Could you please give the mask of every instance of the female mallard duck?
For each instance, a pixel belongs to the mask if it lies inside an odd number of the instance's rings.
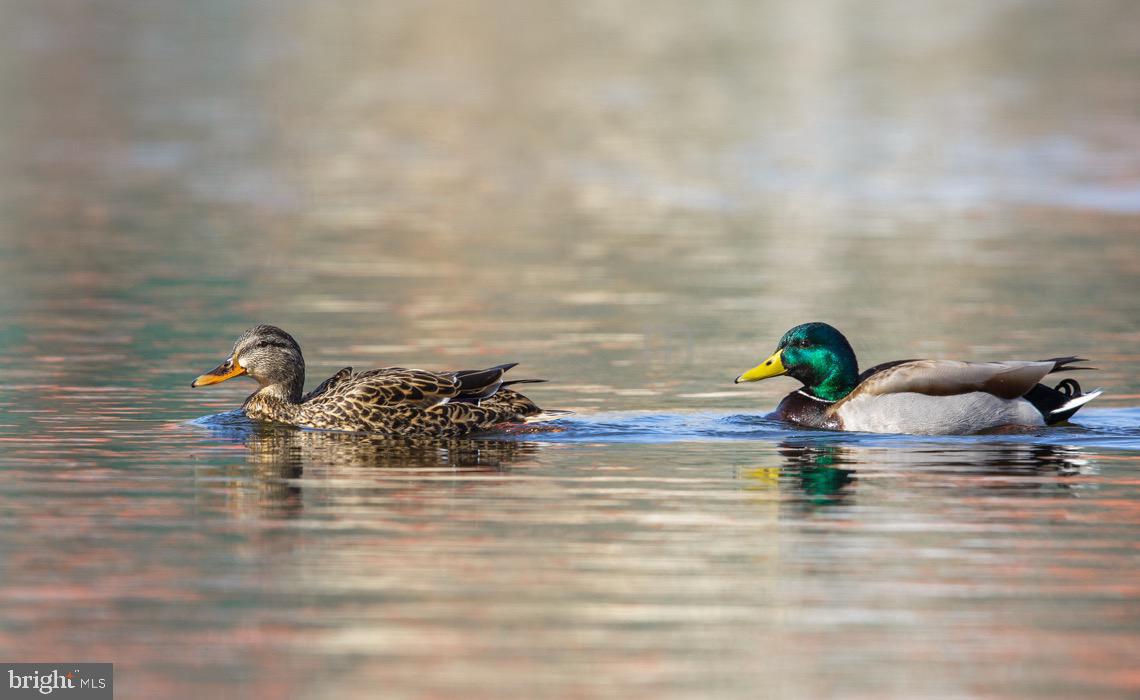
[[[352,367],[343,368],[309,393],[303,394],[305,363],[298,343],[287,333],[272,325],[259,325],[244,332],[235,343],[232,353],[221,365],[195,379],[191,387],[205,386],[247,374],[259,382],[260,388],[246,399],[242,409],[249,418],[310,428],[379,433],[406,436],[455,436],[492,429],[504,423],[527,423],[559,417],[570,411],[543,411],[523,395],[505,387],[510,384],[537,382],[542,380],[503,381],[504,374],[516,364],[505,364],[487,369],[439,372],[393,367],[353,373]]]
[[[783,398],[773,415],[778,419],[814,428],[882,433],[967,434],[1007,426],[1045,426],[1067,420],[1082,406],[1101,394],[1100,389],[1083,395],[1077,381],[1066,378],[1053,389],[1039,383],[1049,373],[1090,368],[1067,366],[1083,358],[1063,357],[1039,361],[967,362],[944,360],[903,360],[880,364],[859,374],[855,354],[846,338],[837,329],[825,323],[815,322],[796,326],[783,335],[774,353],[759,365],[736,378],[736,383],[756,381],[787,374],[805,385]]]

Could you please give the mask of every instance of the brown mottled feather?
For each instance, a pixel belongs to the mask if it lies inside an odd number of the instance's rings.
[[[345,380],[352,376],[352,367],[345,367],[327,379],[307,394],[302,397],[302,403],[309,401],[318,396],[328,391]]]
[[[524,396],[510,389],[500,388],[487,398],[468,402],[455,372],[434,372],[396,367],[352,373],[350,368],[345,368],[304,397],[299,404],[291,404],[274,397],[255,394],[246,401],[245,410],[248,417],[313,428],[407,435],[452,436],[487,430],[505,423],[522,423],[528,417],[542,413],[541,409]],[[501,385],[503,370],[496,373],[494,384]],[[479,385],[472,393],[484,393],[488,387]]]
[[[543,411],[519,392],[504,388],[503,375],[516,365],[511,363],[484,369],[441,372],[395,367],[354,372],[350,366],[342,369],[307,394],[303,394],[305,367],[299,343],[279,327],[262,324],[249,329],[238,338],[228,360],[194,382],[193,386],[211,384],[245,373],[261,385],[242,405],[249,418],[312,428],[406,436],[455,436],[492,429],[503,424],[547,419],[569,412]],[[513,383],[539,380],[519,380]]]

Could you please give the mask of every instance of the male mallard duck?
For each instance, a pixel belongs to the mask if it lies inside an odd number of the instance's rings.
[[[855,354],[845,336],[827,323],[815,322],[792,327],[779,341],[776,351],[759,365],[736,378],[736,383],[756,381],[787,374],[805,385],[783,398],[773,415],[779,419],[813,428],[883,433],[940,434],[968,434],[1009,425],[1040,426],[1066,421],[1082,406],[1101,394],[1101,389],[1083,395],[1077,381],[1066,378],[1053,389],[1039,383],[1049,373],[1090,368],[1067,366],[1083,358],[1063,357],[1037,361],[971,362],[943,360],[903,360],[880,364],[859,374]]]
[[[354,373],[351,367],[344,368],[303,396],[305,365],[299,344],[287,332],[270,325],[258,325],[239,336],[229,357],[217,367],[194,380],[192,387],[206,386],[247,374],[259,382],[260,388],[246,399],[242,409],[249,418],[311,428],[378,433],[407,436],[456,436],[490,429],[505,423],[524,423],[545,420],[571,413],[567,411],[543,411],[523,395],[505,387],[510,384],[537,382],[542,380],[503,381],[504,374],[516,364],[506,364],[486,369],[438,372],[392,367]]]

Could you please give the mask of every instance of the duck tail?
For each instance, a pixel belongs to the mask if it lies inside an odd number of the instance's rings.
[[[1079,384],[1076,380],[1069,378],[1063,380],[1052,389],[1039,383],[1024,396],[1044,417],[1046,424],[1051,425],[1068,420],[1082,407],[1102,394],[1103,390],[1099,388],[1087,393],[1083,393]],[[1070,361],[1082,361],[1077,358],[1058,358]],[[1093,369],[1064,367],[1063,369]]]
[[[1052,410],[1046,418],[1049,424],[1066,421],[1082,407],[1102,394],[1104,389],[1099,388],[1087,393],[1082,393],[1079,385],[1075,380],[1066,379],[1058,385],[1057,390],[1068,383],[1073,387],[1073,391],[1065,396],[1071,397],[1060,406]]]
[[[512,389],[504,389],[490,397],[478,403],[480,407],[498,412],[503,418],[503,423],[526,424],[554,420],[573,414],[573,411],[541,408],[531,400],[525,396]],[[536,380],[521,380],[526,383]]]
[[[1068,371],[1093,370],[1098,369],[1093,367],[1081,367],[1069,366],[1073,363],[1080,362],[1088,362],[1087,358],[1083,358],[1075,356],[1068,356],[1064,357],[1048,358],[1042,362],[1053,362],[1054,366],[1048,373],[1052,373]]]
[[[555,420],[574,414],[574,411],[567,410],[547,409],[541,409],[541,413],[525,416],[522,421],[527,424]]]
[[[459,385],[460,393],[456,400],[477,401],[494,395],[503,384],[503,375],[518,363],[508,363],[481,370],[464,370],[455,372],[454,376]]]
[[[517,380],[513,380],[505,381],[501,383],[501,387],[506,387],[519,384],[536,383],[544,383],[548,381],[544,379],[519,379]]]

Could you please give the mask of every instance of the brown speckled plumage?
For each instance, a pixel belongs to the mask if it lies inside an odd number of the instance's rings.
[[[505,387],[504,374],[515,365],[507,364],[481,370],[436,372],[396,367],[355,372],[348,366],[303,396],[304,361],[296,341],[277,327],[262,325],[246,331],[236,342],[231,357],[216,369],[198,378],[192,386],[201,386],[249,373],[261,387],[245,401],[243,408],[249,418],[310,428],[378,433],[406,436],[456,436],[490,430],[503,424],[531,422],[555,417],[569,412],[542,410],[525,396]]]

